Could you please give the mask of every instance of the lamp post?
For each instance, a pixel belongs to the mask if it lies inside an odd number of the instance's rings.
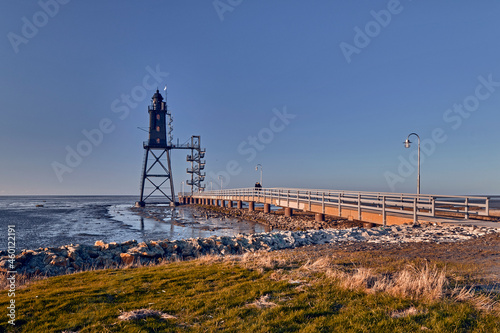
[[[184,195],[184,183],[186,182],[182,181],[181,184],[182,191],[181,189],[182,195]]]
[[[218,178],[220,180],[221,184],[220,187],[222,191],[223,188],[223,179],[221,175],[219,175]]]
[[[409,134],[405,142],[404,141],[405,148],[410,148],[410,144],[412,143],[409,139],[409,138],[411,135],[415,135],[418,139],[418,160],[417,165],[418,163],[417,182],[417,195],[420,195],[420,138],[417,133],[412,133],[410,134]]]
[[[260,183],[259,183],[262,187],[262,166],[261,164],[257,164],[255,168],[255,169],[257,172],[260,166]]]
[[[211,180],[210,183],[211,191],[213,191],[213,183]]]

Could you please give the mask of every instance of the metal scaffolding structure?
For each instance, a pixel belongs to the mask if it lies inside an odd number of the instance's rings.
[[[204,181],[206,174],[202,171],[205,167],[205,160],[201,160],[205,155],[205,149],[201,149],[201,140],[200,136],[191,136],[191,154],[187,156],[186,160],[191,163],[191,168],[187,168],[187,173],[191,175],[191,180],[187,179],[187,184],[191,186],[191,194],[203,191],[206,187],[201,183]]]

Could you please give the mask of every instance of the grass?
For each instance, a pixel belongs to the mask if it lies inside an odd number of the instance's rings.
[[[459,267],[445,267],[443,263],[435,263],[401,260],[395,268],[393,263],[382,259],[376,264],[357,254],[346,256],[325,256],[315,260],[307,261],[290,251],[250,254],[225,258],[208,256],[192,261],[171,263],[157,266],[91,271],[30,282],[16,292],[16,326],[8,325],[5,315],[1,317],[0,330],[12,332],[262,332],[499,332],[498,296],[476,295],[472,289],[452,286],[459,281],[470,281],[469,271],[461,271]],[[9,299],[5,290],[0,295],[0,308],[6,309]]]

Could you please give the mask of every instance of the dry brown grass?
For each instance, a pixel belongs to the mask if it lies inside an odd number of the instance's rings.
[[[196,259],[196,263],[200,265],[207,265],[224,262],[228,262],[229,261],[228,259],[230,258],[215,254],[208,254],[199,257]]]
[[[377,273],[374,268],[358,267],[349,271],[344,266],[336,264],[336,259],[332,256],[323,256],[315,260],[308,260],[302,265],[297,265],[297,257],[287,252],[275,252],[260,251],[230,256],[208,255],[196,259],[200,265],[218,263],[225,263],[242,265],[248,269],[257,271],[262,274],[268,271],[272,271],[268,278],[275,281],[287,281],[291,284],[297,284],[297,288],[306,288],[320,280],[318,276],[322,275],[328,279],[336,279],[344,289],[360,290],[370,293],[385,292],[397,297],[433,301],[442,298],[446,295],[451,296],[454,300],[468,302],[478,309],[486,311],[499,311],[500,306],[492,295],[477,294],[473,288],[454,289],[450,291],[447,287],[448,283],[446,268],[440,269],[435,265],[431,265],[426,262],[406,265],[404,269],[395,271],[389,274]],[[250,304],[261,308],[264,307],[268,298],[263,298]],[[408,309],[408,311],[397,315],[406,316],[412,316],[414,309]]]
[[[476,309],[489,312],[494,312],[500,315],[500,303],[494,299],[495,295],[491,293],[487,294],[476,293],[473,287],[465,287],[459,288],[455,287],[451,293],[452,297],[457,301],[462,302],[468,302],[473,305]]]
[[[391,313],[391,317],[394,318],[398,318],[415,316],[427,312],[424,310],[419,310],[413,306],[403,310],[398,311],[394,311]]]
[[[405,269],[396,273],[393,281],[388,280],[388,291],[392,294],[396,296],[415,298],[422,298],[432,300],[441,298],[444,294],[446,286],[448,282],[445,269],[438,269],[435,265],[431,266],[426,263],[423,267],[409,266]]]
[[[333,269],[336,265],[334,265],[331,258],[326,256],[318,259],[314,261],[308,260],[305,264],[301,266],[301,269],[306,271],[313,272],[325,272],[329,269]]]
[[[284,268],[290,268],[293,264],[293,258],[288,254],[274,252],[260,251],[255,252],[248,252],[242,255],[234,256],[229,256],[225,258],[225,262],[237,263],[248,269],[255,270],[262,274],[266,271],[279,269]]]
[[[261,309],[265,308],[269,308],[277,306],[277,304],[269,301],[270,297],[269,295],[264,295],[258,299],[253,302],[246,305],[250,307],[255,307]]]
[[[120,320],[125,321],[134,320],[145,319],[149,317],[154,317],[159,318],[164,320],[169,319],[176,319],[177,317],[164,313],[160,311],[149,309],[137,309],[139,310],[135,310],[127,312],[122,312],[118,318]]]
[[[445,288],[448,283],[445,270],[441,270],[436,267],[426,264],[421,267],[409,265],[403,270],[395,272],[392,275],[375,273],[373,269],[367,268],[358,268],[351,272],[346,272],[339,269],[330,269],[326,272],[326,276],[337,280],[344,288],[351,289],[360,289],[369,293],[382,292],[386,292],[394,296],[415,299],[435,300],[441,298],[445,292]]]
[[[47,279],[47,276],[43,275],[30,276],[23,274],[16,274],[16,289],[19,289],[24,287],[35,281],[46,279]],[[0,272],[0,290],[8,290],[10,287],[10,283],[7,279],[8,275],[6,272]]]

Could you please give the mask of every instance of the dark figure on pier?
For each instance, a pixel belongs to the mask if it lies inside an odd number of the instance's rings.
[[[260,191],[262,189],[262,185],[258,182],[256,182],[255,186],[255,190]]]

